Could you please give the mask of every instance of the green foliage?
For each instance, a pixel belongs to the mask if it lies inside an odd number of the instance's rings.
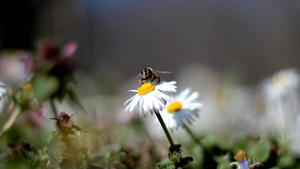
[[[179,144],[175,144],[177,145],[171,146],[169,148],[169,153],[168,153],[170,161],[172,161],[177,169],[177,167],[184,167],[188,165],[189,163],[193,161],[193,158],[191,157],[182,157],[181,152],[182,154],[181,145]]]
[[[288,154],[284,154],[279,160],[278,162],[278,166],[282,167],[283,168],[292,168],[294,165],[296,161],[295,158]]]
[[[127,167],[123,164],[121,162],[122,160],[126,160],[126,154],[122,149],[121,145],[117,144],[111,144],[101,148],[99,151],[92,154],[91,155],[91,163],[95,166],[107,168],[111,168],[126,169]],[[127,160],[129,160],[128,158]]]
[[[49,76],[40,74],[37,75],[36,74],[32,80],[33,90],[34,90],[35,96],[40,103],[41,103],[50,98],[50,96],[56,92],[59,87],[59,82],[57,78],[53,76]]]
[[[267,161],[270,155],[270,150],[271,152],[270,148],[271,146],[269,141],[267,140],[259,140],[259,141],[252,144],[249,144],[248,146],[248,150],[247,152],[249,157],[255,157],[261,161],[262,162],[263,162]]]
[[[182,154],[181,145],[179,144],[175,144],[177,145],[171,146],[169,148],[169,158],[162,161],[158,163],[157,162],[156,169],[170,169],[185,168],[189,163],[193,161],[193,158],[191,157],[182,157],[181,152]]]
[[[174,163],[170,159],[166,159],[162,161],[158,163],[157,162],[156,169],[175,169],[176,168]]]
[[[218,163],[217,169],[230,169],[230,161],[231,163],[229,155],[227,153],[225,156],[221,156],[216,158],[216,160]]]

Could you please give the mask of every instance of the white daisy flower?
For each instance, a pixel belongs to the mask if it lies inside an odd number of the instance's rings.
[[[148,115],[162,111],[166,104],[172,101],[172,94],[173,96],[176,92],[176,88],[178,87],[175,86],[176,82],[174,81],[170,81],[172,82],[163,82],[157,85],[154,85],[150,82],[141,85],[138,89],[139,90],[129,90],[132,92],[136,92],[137,94],[129,99],[123,104],[126,105],[125,111],[134,112],[136,116],[144,115],[145,117]]]
[[[264,85],[264,92],[266,95],[266,117],[269,118],[270,123],[271,131],[275,130],[278,134],[278,138],[280,141],[285,140],[289,137],[287,132],[291,126],[290,120],[292,120],[297,112],[297,108],[294,103],[298,102],[297,92],[299,88],[300,77],[298,72],[294,69],[284,69],[273,75],[273,77],[267,80]],[[274,117],[274,112],[276,114]]]
[[[4,83],[0,81],[0,101],[1,99],[5,94],[7,91],[6,87],[5,89],[5,84]]]
[[[199,112],[202,105],[201,103],[195,101],[198,97],[198,92],[194,92],[190,94],[191,90],[187,88],[180,93],[180,94],[175,97],[172,103],[168,104],[161,114],[162,118],[163,118],[167,127],[171,129],[176,128],[176,129],[180,126],[182,126],[185,121],[186,121],[191,124],[191,120],[194,120],[193,116],[199,117],[198,116],[198,112]]]
[[[268,97],[268,98],[273,99],[279,98],[288,94],[295,91],[299,86],[300,79],[299,75],[297,71],[293,69],[284,69],[273,75],[273,77],[267,80],[266,81],[264,84],[264,89]]]

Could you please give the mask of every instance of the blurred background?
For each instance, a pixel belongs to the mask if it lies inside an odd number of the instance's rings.
[[[158,70],[166,70],[174,72],[168,77],[172,78],[183,66],[195,63],[208,66],[219,71],[233,69],[243,75],[245,82],[250,83],[255,83],[263,78],[284,67],[298,67],[300,63],[300,21],[300,1],[281,1],[277,0],[267,1],[239,1],[231,0],[225,1],[221,0],[213,1],[204,0],[200,1],[185,1],[179,0],[165,1],[111,0],[107,1],[95,0],[12,0],[0,2],[0,50],[17,48],[33,50],[40,39],[47,37],[58,43],[63,44],[69,41],[78,41],[79,48],[74,57],[80,64],[82,73],[109,82],[113,76],[120,81],[138,74],[143,67],[150,66]]]
[[[87,130],[88,134],[77,135],[87,148],[89,157],[100,156],[99,166],[113,161],[128,167],[137,166],[143,168],[154,168],[157,162],[167,158],[168,144],[160,126],[153,123],[156,117],[137,118],[125,111],[123,103],[135,94],[125,92],[129,89],[135,89],[140,85],[136,76],[146,66],[163,71],[171,71],[173,74],[161,75],[162,80],[177,80],[178,92],[188,87],[199,93],[199,101],[204,105],[191,127],[197,137],[201,139],[203,145],[197,146],[183,130],[172,132],[175,142],[182,144],[186,154],[194,157],[193,168],[215,168],[224,163],[227,169],[230,161],[234,161],[233,156],[240,149],[246,150],[251,158],[256,156],[268,168],[278,165],[283,169],[300,167],[300,134],[297,130],[300,126],[300,99],[299,95],[300,77],[298,71],[300,64],[300,1],[258,0],[250,1],[242,0],[190,1],[176,0],[150,1],[130,0],[5,0],[0,2],[0,81],[6,83],[8,90],[22,86],[33,76],[45,73],[37,71],[31,74],[26,70],[35,64],[27,66],[26,58],[39,59],[39,46],[43,40],[49,39],[60,47],[69,42],[78,42],[72,45],[70,50],[80,67],[73,78],[71,76],[75,68],[67,74],[68,82],[78,81],[76,85],[71,86],[78,95],[79,100],[74,96],[64,100],[54,100],[58,111],[65,111],[70,115],[79,111],[73,118],[77,125]],[[46,100],[44,114],[39,114],[41,118],[37,119],[27,112],[7,133],[8,141],[0,138],[0,161],[9,151],[6,142],[24,139],[40,149],[46,147],[56,152],[58,146],[49,147],[47,139],[55,129],[55,123],[48,118],[53,118],[54,104]],[[12,100],[3,100],[0,106],[0,115],[8,118]],[[47,92],[47,79],[39,78],[34,85]],[[47,65],[54,66],[49,62],[36,62],[37,67],[47,70]],[[35,125],[24,123],[31,120],[43,123],[37,130]],[[4,85],[0,82],[0,94],[6,90]],[[57,77],[66,75],[60,72],[55,72]],[[5,122],[7,118],[0,118],[0,124]],[[72,59],[70,55],[64,55],[64,59]],[[207,154],[208,150],[213,150],[214,154]],[[113,155],[106,159],[107,152]],[[24,125],[31,129],[25,131]],[[273,76],[272,75],[280,70],[284,70]],[[287,136],[278,137],[282,133]],[[20,51],[14,53],[14,48]],[[127,162],[132,158],[132,164]],[[39,135],[39,140],[34,136]],[[153,159],[148,163],[144,162]]]

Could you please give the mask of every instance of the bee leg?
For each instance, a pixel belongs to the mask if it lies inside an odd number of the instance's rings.
[[[156,81],[158,85],[160,82],[160,77],[157,77]]]
[[[141,79],[139,80],[141,85],[144,84],[143,80]]]

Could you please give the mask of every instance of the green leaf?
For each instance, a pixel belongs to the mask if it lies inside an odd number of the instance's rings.
[[[263,163],[264,162],[269,158],[270,152],[270,142],[267,140],[261,140],[259,141],[255,144],[250,147],[249,146],[249,150],[248,153],[249,157],[255,157],[260,161]]]
[[[79,126],[73,124],[73,128],[74,128],[79,131],[86,132],[88,131],[84,129],[79,127]]]
[[[284,155],[280,157],[278,164],[278,166],[281,166],[283,168],[290,168],[294,165],[295,161],[295,159],[290,155]]]
[[[59,86],[59,81],[56,77],[52,76],[42,75],[36,75],[32,80],[32,84],[35,95],[35,96],[39,102],[43,102],[49,98],[50,96],[56,92]]]
[[[175,165],[171,160],[167,159],[166,159],[162,161],[158,163],[157,162],[156,169],[175,169]]]
[[[229,154],[225,154],[227,155],[216,157],[215,156],[215,161],[219,162],[218,163],[217,169],[231,169],[230,164],[230,159]]]

